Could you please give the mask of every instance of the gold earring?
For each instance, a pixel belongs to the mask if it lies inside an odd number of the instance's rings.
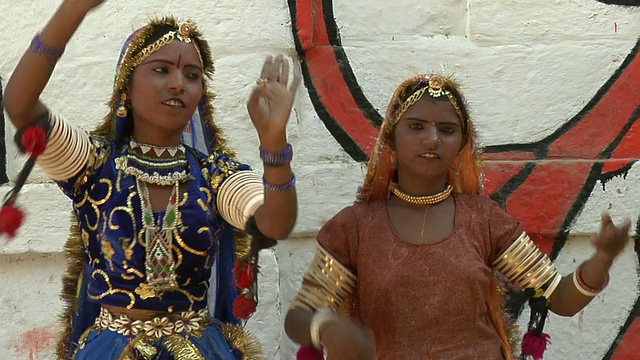
[[[117,110],[116,113],[117,116],[122,118],[126,117],[128,112],[126,106],[125,108],[126,100],[127,98],[126,93],[123,92],[121,95],[120,105]]]

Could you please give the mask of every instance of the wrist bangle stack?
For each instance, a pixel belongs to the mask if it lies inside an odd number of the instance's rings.
[[[581,264],[576,270],[573,274],[573,282],[577,290],[584,295],[590,297],[594,297],[602,291],[609,284],[610,278],[608,272],[606,275],[604,284],[599,288],[594,288],[590,286],[584,281],[582,273],[582,266],[585,264]]]
[[[65,48],[53,48],[49,47],[41,41],[39,35],[36,35],[33,39],[30,45],[30,49],[36,54],[42,58],[46,60],[51,62],[55,62],[61,58],[64,52]]]
[[[277,167],[284,166],[290,164],[293,158],[293,152],[291,144],[287,144],[287,148],[285,150],[276,152],[264,150],[261,146],[260,149],[260,158],[262,159],[265,166],[270,166]]]

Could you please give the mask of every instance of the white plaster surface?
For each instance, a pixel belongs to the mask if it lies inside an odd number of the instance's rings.
[[[352,68],[363,91],[373,105],[382,113],[395,86],[407,77],[420,72],[438,71],[453,74],[462,82],[484,145],[516,143],[538,140],[551,133],[583,107],[619,66],[640,36],[640,9],[606,6],[595,1],[567,0],[459,0],[431,1],[405,0],[369,2],[347,0],[334,2],[334,12]],[[242,160],[259,168],[257,140],[244,106],[266,55],[282,52],[295,58],[289,11],[286,0],[146,1],[107,0],[102,8],[90,15],[71,41],[42,99],[57,113],[87,131],[96,126],[105,113],[113,79],[116,56],[126,36],[151,16],[171,13],[195,19],[213,47],[217,71],[210,84],[216,95],[216,118]],[[293,359],[297,348],[287,339],[282,327],[286,310],[294,296],[313,253],[313,236],[323,223],[351,201],[366,169],[349,158],[319,120],[305,88],[301,86],[288,129],[295,152],[294,166],[298,181],[300,217],[292,238],[263,254],[259,313],[248,323],[263,342],[268,359]],[[61,252],[68,228],[69,202],[42,174],[35,173],[20,200],[27,205],[27,222],[14,242],[0,248],[0,360],[54,359],[53,341],[33,342],[29,336],[56,334],[56,317],[61,308],[58,296],[64,260]],[[637,258],[630,246],[613,267],[611,286],[575,319],[551,318],[547,330],[554,335],[548,359],[601,359],[638,296]],[[32,36],[42,27],[61,0],[0,1],[0,74],[6,81]],[[625,216],[638,219],[640,174],[636,164],[625,179],[617,177],[608,183],[604,192],[598,183],[572,227],[572,233],[589,236],[597,232],[600,211],[609,209],[617,222]],[[588,240],[572,237],[557,260],[562,272],[569,272],[592,252]],[[11,147],[7,155],[9,176],[14,179],[22,161]],[[9,189],[9,184],[0,186],[0,194]],[[520,317],[523,325],[528,313]]]

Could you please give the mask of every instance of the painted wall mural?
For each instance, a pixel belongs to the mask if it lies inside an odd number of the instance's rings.
[[[600,2],[607,4],[619,5],[632,6],[640,6],[640,1],[636,0],[597,0]]]
[[[537,142],[491,146],[485,149],[486,169],[485,192],[489,194],[522,223],[538,245],[554,259],[561,253],[566,243],[570,228],[597,184],[605,186],[608,181],[617,176],[624,177],[640,155],[640,37],[638,41],[617,70],[600,88],[594,97],[575,115],[551,134]],[[356,161],[365,161],[375,142],[382,117],[369,101],[359,86],[340,38],[339,29],[333,14],[333,3],[329,0],[289,0],[296,49],[302,61],[305,84],[316,111],[326,127],[346,152]],[[640,296],[604,358],[609,359],[630,359],[640,353]],[[515,315],[519,314],[524,302],[523,297],[513,292],[508,305]],[[622,1],[600,1],[609,4],[639,6],[640,1]],[[634,249],[640,260],[640,241],[636,237]],[[637,219],[636,236],[640,231],[640,219]],[[544,206],[553,198],[554,207]],[[560,161],[568,159],[580,161]]]

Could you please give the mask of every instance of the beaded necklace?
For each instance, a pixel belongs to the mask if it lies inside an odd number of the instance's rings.
[[[184,182],[191,179],[188,163],[184,146],[180,145],[176,147],[161,147],[139,143],[134,140],[131,140],[126,154],[115,159],[117,169],[122,171],[126,174],[132,176],[141,181],[152,184],[163,186],[171,185],[177,182]]]
[[[141,206],[142,222],[145,240],[145,265],[146,281],[136,292],[143,298],[153,297],[164,291],[178,288],[176,277],[176,263],[173,252],[174,233],[178,216],[179,189],[180,183],[191,179],[185,147],[181,145],[174,147],[160,147],[152,145],[139,143],[132,139],[129,143],[126,154],[116,159],[116,168],[126,174],[135,178]],[[172,186],[171,192],[164,215],[156,220],[150,198],[148,184],[163,186]]]
[[[146,282],[152,289],[161,291],[172,289],[177,287],[175,270],[176,270],[176,264],[172,252],[173,240],[174,236],[173,233],[178,215],[178,204],[179,184],[177,181],[173,187],[164,216],[160,221],[160,225],[156,224],[148,190],[146,183],[136,178],[136,182],[139,192],[139,197],[141,202],[142,216],[142,221],[145,232],[145,262]]]
[[[400,199],[404,201],[412,204],[421,205],[433,205],[443,201],[447,199],[451,194],[453,187],[449,185],[441,192],[433,195],[421,196],[413,196],[402,192],[395,184],[390,191]]]

